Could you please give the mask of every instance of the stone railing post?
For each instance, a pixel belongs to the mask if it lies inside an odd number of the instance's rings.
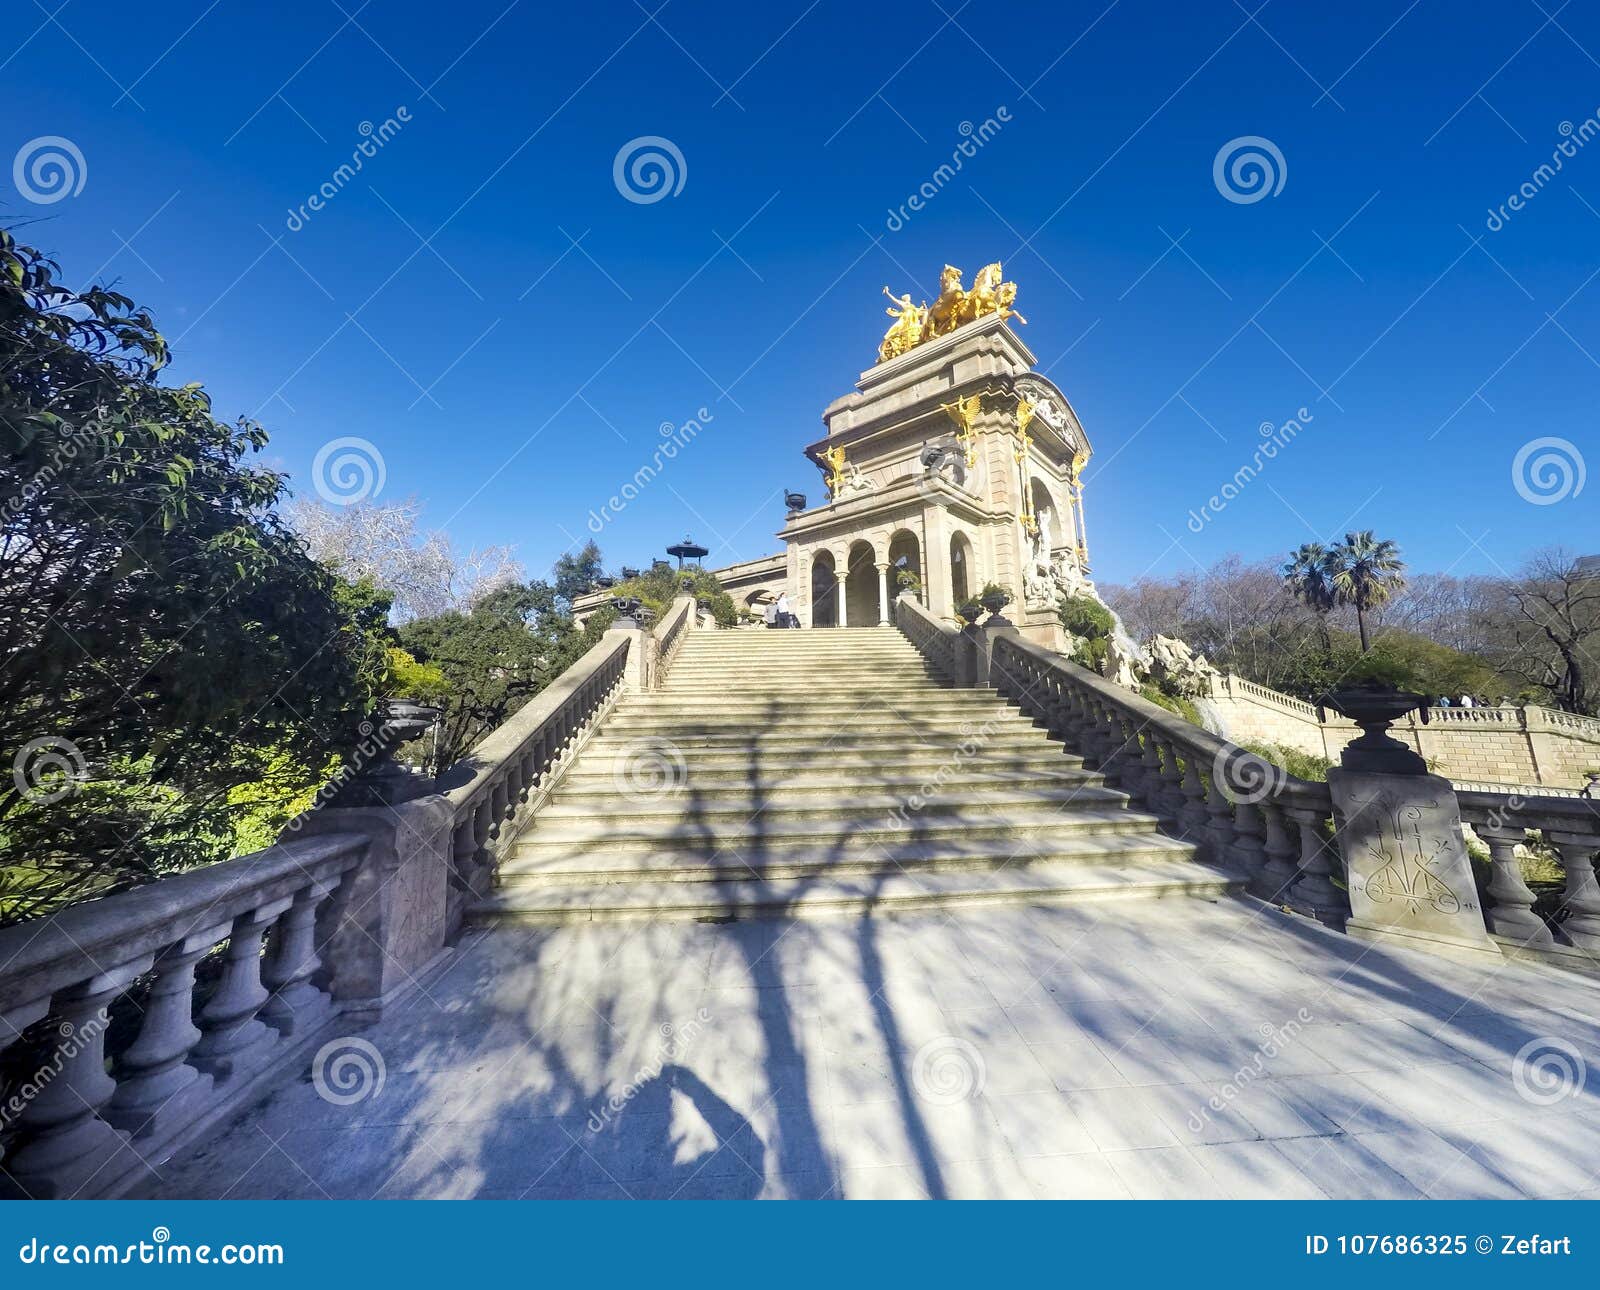
[[[387,1001],[412,984],[444,951],[451,932],[448,890],[458,843],[451,804],[433,794],[395,805],[321,810],[308,814],[299,821],[301,834],[361,834],[369,838],[365,858],[342,886],[337,900],[324,902],[318,916],[316,943],[332,996],[355,1024],[378,1020]],[[475,837],[475,853],[484,841]]]
[[[1345,931],[1359,939],[1396,944],[1479,961],[1502,958],[1501,950],[1488,933],[1463,837],[1461,811],[1450,781],[1429,773],[1421,756],[1385,733],[1410,697],[1389,691],[1352,689],[1330,696],[1330,702],[1360,725],[1364,733],[1341,751],[1341,765],[1328,772],[1338,842],[1345,867],[1351,912]]]
[[[1546,946],[1555,943],[1551,930],[1534,911],[1535,896],[1524,880],[1515,847],[1526,840],[1526,828],[1512,824],[1475,823],[1473,827],[1490,851],[1492,866],[1491,878],[1487,891],[1490,903],[1485,919],[1494,935],[1509,937],[1527,945]]]

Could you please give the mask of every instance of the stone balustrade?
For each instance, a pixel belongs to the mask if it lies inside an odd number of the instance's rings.
[[[931,663],[952,680],[961,682],[960,669],[957,652],[961,633],[929,612],[914,595],[902,592],[895,601],[894,610],[895,624]]]
[[[0,932],[0,1194],[39,1198],[121,1194],[157,1162],[248,1102],[335,1028],[367,1024],[444,954],[461,926],[465,903],[490,885],[498,859],[522,821],[628,684],[648,685],[648,676],[629,678],[630,665],[655,654],[643,630],[617,627],[435,783],[433,793],[393,805],[320,808],[293,821],[278,846],[83,904]],[[661,625],[668,657],[685,625],[677,605]],[[132,1006],[113,1023],[113,1007],[126,997]]]
[[[575,754],[588,731],[602,719],[623,689],[634,637],[642,638],[634,654],[645,653],[642,630],[613,628],[579,660],[439,778],[439,787],[451,811],[452,878],[447,918],[449,936],[456,934],[466,904],[488,893],[502,851]],[[638,688],[648,688],[648,676],[637,679]]]
[[[1463,820],[1491,852],[1491,878],[1485,898],[1485,922],[1503,949],[1570,961],[1572,966],[1591,967],[1600,951],[1600,888],[1594,867],[1600,848],[1600,801],[1589,798],[1467,790],[1457,785],[1457,797]],[[1524,879],[1517,849],[1536,835],[1560,861],[1565,883],[1549,919],[1535,910],[1536,896]]]
[[[697,603],[693,595],[681,595],[675,598],[670,609],[653,631],[653,653],[655,661],[651,678],[651,688],[660,688],[679,649],[695,622]]]
[[[1169,833],[1195,844],[1201,861],[1242,874],[1253,894],[1339,927],[1348,916],[1348,899],[1333,879],[1341,872],[1331,830],[1332,804],[1328,785],[1300,779],[1053,652],[1011,633],[990,633],[992,684],[1143,808],[1159,816]]]
[[[0,1167],[0,1194],[53,1198],[113,1194],[139,1177],[143,1169],[251,1099],[266,1081],[322,1034],[337,1011],[323,980],[316,925],[336,925],[348,902],[352,875],[365,857],[369,839],[359,834],[327,834],[282,843],[267,850],[77,906],[45,919],[0,931],[0,1055],[9,1074],[0,1113],[5,1155]],[[132,993],[130,1036],[108,1053],[112,1007]],[[204,989],[197,989],[197,966],[211,955]]]

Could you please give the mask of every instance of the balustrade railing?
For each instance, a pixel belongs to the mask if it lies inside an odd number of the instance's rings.
[[[1491,933],[1529,949],[1549,950],[1567,945],[1589,957],[1600,952],[1600,888],[1594,867],[1600,848],[1600,799],[1466,790],[1458,786],[1456,794],[1463,820],[1490,852],[1491,876],[1485,896],[1485,920]],[[1542,901],[1525,880],[1518,848],[1542,842],[1545,854],[1559,864],[1563,881],[1561,891]]]
[[[605,715],[623,687],[633,631],[612,631],[575,663],[441,777],[439,786],[453,811],[452,838],[453,876],[448,923],[455,930],[466,903],[487,893],[502,854],[524,820],[572,758],[586,733]]]
[[[1194,844],[1202,861],[1240,875],[1252,893],[1336,926],[1348,917],[1348,897],[1336,882],[1343,874],[1331,827],[1332,805],[1328,784],[1303,780],[1074,663],[1019,636],[995,634],[990,679],[1002,696],[1018,705],[1136,803],[1159,818],[1168,833]]]
[[[245,1103],[264,1080],[316,1036],[335,1008],[318,977],[318,914],[339,905],[368,844],[365,835],[328,834],[299,840],[68,909],[49,917],[0,931],[0,1067],[6,1073],[0,1099],[0,1194],[56,1198],[115,1192],[178,1142]],[[113,1027],[112,1009],[132,991],[138,1003]],[[197,987],[197,964],[208,969]]]
[[[895,600],[894,611],[896,625],[926,657],[947,676],[953,679],[960,674],[955,651],[961,635],[957,630],[933,615],[913,596],[903,593]]]
[[[660,688],[675,657],[694,621],[697,605],[695,596],[681,595],[675,599],[667,613],[654,630],[654,665],[651,688]]]

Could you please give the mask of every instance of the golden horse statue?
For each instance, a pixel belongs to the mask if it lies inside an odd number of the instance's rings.
[[[997,312],[1005,321],[1014,318],[1023,323],[1028,321],[1014,310],[1017,283],[1002,281],[1002,262],[993,262],[977,272],[971,292],[964,289],[962,270],[946,264],[940,274],[940,292],[932,305],[913,306],[910,295],[895,296],[886,286],[882,291],[896,305],[885,311],[896,320],[885,334],[880,345],[878,362],[884,362],[936,337],[950,333],[962,325]]]

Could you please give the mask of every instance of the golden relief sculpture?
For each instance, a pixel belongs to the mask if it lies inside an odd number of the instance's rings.
[[[976,276],[970,293],[962,287],[962,270],[950,265],[944,266],[940,276],[940,292],[932,305],[914,305],[909,294],[895,296],[886,285],[882,292],[895,304],[886,311],[895,321],[886,332],[880,345],[878,362],[886,362],[935,337],[947,334],[964,324],[990,314],[999,314],[1005,321],[1013,317],[1023,324],[1028,321],[1014,310],[1017,288],[1016,283],[1002,281],[1002,264],[996,261],[983,267]]]
[[[821,457],[828,467],[826,483],[832,497],[837,498],[841,491],[845,480],[846,456],[842,446],[836,446],[822,450]]]
[[[957,424],[957,441],[963,452],[966,465],[970,470],[976,463],[976,443],[974,428],[981,411],[981,393],[975,393],[964,399],[959,399],[949,404],[941,405],[941,409]]]

